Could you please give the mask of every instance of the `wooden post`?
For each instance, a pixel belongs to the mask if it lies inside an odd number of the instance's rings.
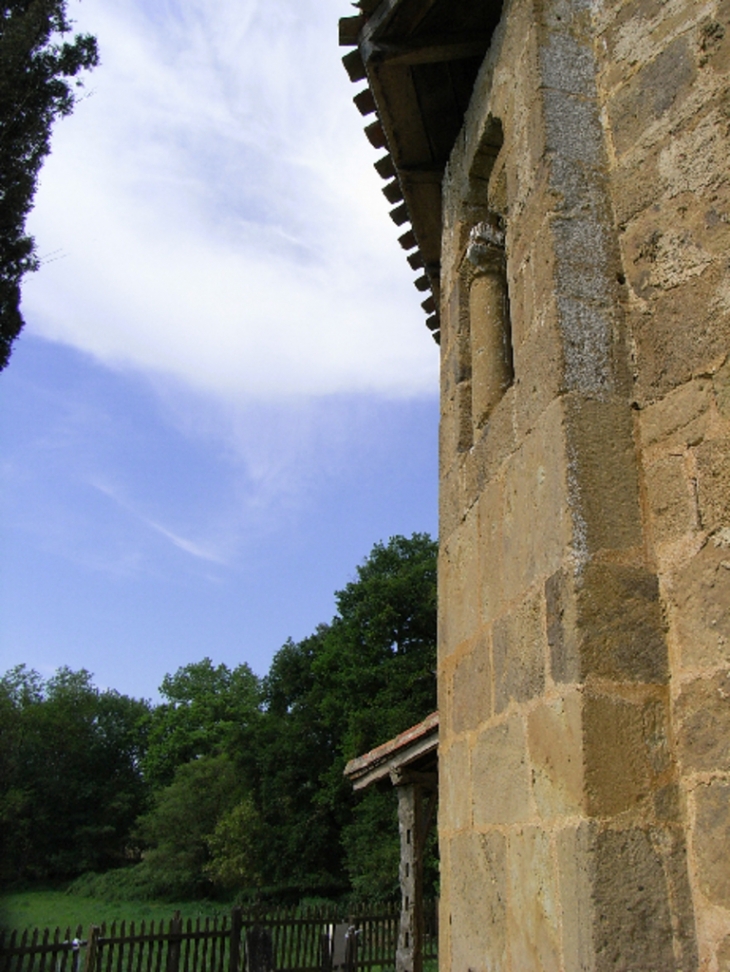
[[[181,948],[182,928],[182,921],[180,911],[176,911],[170,923],[168,945],[167,962],[166,966],[167,972],[178,972]]]
[[[84,972],[95,972],[97,961],[98,940],[100,933],[100,927],[92,925],[89,929],[86,954],[84,966]]]
[[[231,928],[229,958],[229,972],[239,972],[242,923],[242,910],[239,906],[232,909],[231,918]]]
[[[436,774],[407,771],[391,772],[391,779],[398,792],[399,826],[401,850],[400,869],[399,873],[402,899],[396,962],[396,972],[423,972],[425,928],[423,904],[423,867],[426,842],[436,805],[438,792]]]

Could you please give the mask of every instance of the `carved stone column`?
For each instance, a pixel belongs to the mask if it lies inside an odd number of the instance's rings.
[[[481,428],[513,380],[513,371],[504,242],[504,231],[497,219],[478,223],[472,228],[466,256],[470,266],[469,309],[472,367],[472,421],[475,429]]]

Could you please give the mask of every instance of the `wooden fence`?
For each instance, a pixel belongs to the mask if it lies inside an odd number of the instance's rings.
[[[357,968],[364,970],[381,969],[385,972],[394,968],[399,919],[399,911],[394,907],[355,908],[345,914],[335,912],[332,908],[284,909],[245,912],[235,908],[230,917],[183,920],[178,913],[168,922],[124,922],[91,927],[84,939],[81,927],[40,931],[0,933],[0,972],[241,972],[246,966],[246,934],[253,927],[266,928],[271,936],[276,972],[321,972],[323,966],[322,935],[330,925],[346,921],[357,928]],[[437,952],[434,910],[426,908],[427,930],[424,959],[435,959]]]

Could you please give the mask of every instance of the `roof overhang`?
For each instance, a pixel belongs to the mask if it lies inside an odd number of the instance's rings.
[[[352,782],[354,790],[361,790],[374,783],[388,779],[393,785],[420,780],[434,780],[437,769],[439,714],[435,711],[423,721],[366,754],[349,761],[343,773]]]
[[[441,235],[441,186],[444,169],[460,129],[479,70],[501,16],[503,0],[360,0],[361,15],[340,20],[340,44],[356,48],[342,59],[352,81],[368,83],[353,99],[363,115],[377,115],[365,129],[372,146],[388,150],[376,163],[376,170],[388,181],[382,192],[394,207],[390,213],[396,225],[412,224],[400,238],[412,269],[421,271],[414,284],[426,296],[422,306],[429,316],[427,323],[437,341],[439,336],[438,308]]]

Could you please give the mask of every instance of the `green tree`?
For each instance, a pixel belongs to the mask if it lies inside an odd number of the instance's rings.
[[[242,744],[245,737],[253,730],[260,711],[260,683],[248,665],[242,664],[231,670],[224,664],[215,666],[207,656],[202,661],[182,666],[172,675],[166,675],[159,690],[165,702],[156,707],[150,716],[148,745],[143,765],[145,777],[153,787],[170,785],[178,767],[194,759],[222,752]]]
[[[130,850],[130,832],[136,818],[145,809],[147,793],[140,766],[143,754],[148,703],[94,687],[90,673],[63,668],[45,682],[37,673],[19,665],[0,679],[0,857],[3,880],[33,877],[69,877],[91,869],[105,869],[124,862]]]
[[[211,858],[209,843],[222,818],[238,804],[242,795],[241,781],[234,762],[226,753],[213,756],[204,756],[177,767],[172,783],[158,791],[153,808],[138,821],[137,833],[143,844],[148,845],[141,868],[148,877],[150,891],[168,897],[194,897],[210,890],[212,884],[205,871]]]
[[[436,707],[436,544],[425,534],[393,538],[386,544],[377,544],[357,572],[357,578],[336,594],[338,611],[331,623],[300,643],[288,642],[276,655],[264,684],[264,713],[258,745],[258,809],[269,833],[267,861],[263,867],[265,882],[282,893],[334,893],[352,886],[362,895],[388,897],[397,889],[398,842],[394,793],[365,793],[358,804],[342,774],[346,761],[385,741],[428,715]]]
[[[26,220],[32,206],[41,165],[49,152],[52,124],[58,118],[70,114],[78,98],[73,87],[80,87],[79,74],[99,63],[96,39],[88,34],[77,34],[71,42],[63,39],[72,29],[66,10],[66,0],[4,0],[0,6],[0,371],[7,365],[13,342],[24,324],[20,310],[20,284],[25,273],[38,269],[39,263],[33,239],[26,232]],[[77,79],[73,86],[69,79]]]

